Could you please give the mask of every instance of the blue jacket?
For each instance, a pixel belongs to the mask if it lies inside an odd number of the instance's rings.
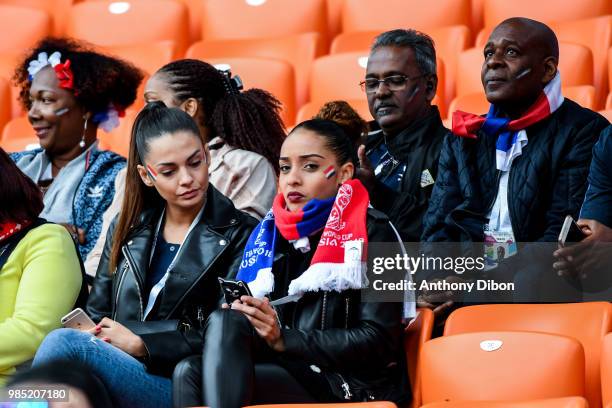
[[[608,160],[612,159],[612,125],[609,125],[602,133],[599,140],[593,150],[593,157],[588,178],[588,186],[584,202],[581,209],[580,218],[595,220],[611,228],[612,228],[612,170],[609,166]]]
[[[587,177],[592,155],[592,149],[603,129],[608,125],[608,120],[566,98],[561,107],[548,118],[526,128],[529,140],[522,155],[515,159],[510,170],[508,187],[509,209],[516,242],[556,242],[565,216],[569,214],[577,218],[587,186]],[[496,140],[479,131],[477,139],[462,138],[452,135],[447,136],[440,154],[438,176],[424,221],[424,232],[421,240],[433,242],[439,241],[456,242],[482,242],[484,238],[484,226],[491,208],[497,195],[500,173],[496,170],[495,149]]]
[[[115,176],[126,164],[126,159],[112,152],[93,149],[90,164],[76,192],[73,203],[72,224],[86,232],[86,242],[82,245],[77,245],[83,260],[95,244],[101,232],[103,214],[110,205],[115,193]],[[17,161],[23,157],[30,155],[34,156],[41,153],[43,149],[38,149],[10,154],[12,161]]]

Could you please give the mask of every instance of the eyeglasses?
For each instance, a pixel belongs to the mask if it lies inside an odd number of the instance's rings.
[[[381,83],[384,83],[388,90],[392,92],[396,92],[405,89],[407,82],[417,79],[425,75],[420,75],[412,77],[409,77],[405,75],[398,74],[389,76],[382,79],[368,78],[363,81],[359,84],[362,90],[369,94],[377,92]]]

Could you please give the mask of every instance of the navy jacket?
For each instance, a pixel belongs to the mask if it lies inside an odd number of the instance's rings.
[[[548,118],[537,123],[526,129],[529,141],[521,156],[515,159],[510,170],[508,187],[509,207],[513,230],[517,242],[555,242],[557,238],[566,215],[578,216],[587,186],[587,177],[592,155],[592,149],[603,129],[608,125],[608,121],[600,115],[582,107],[566,98],[561,107]],[[427,213],[424,218],[424,231],[421,240],[433,242],[482,242],[484,238],[484,226],[488,221],[487,217],[497,195],[500,174],[495,163],[495,139],[479,131],[477,139],[462,138],[452,135],[447,136],[440,155],[438,174]]]
[[[612,228],[612,169],[607,161],[612,158],[612,125],[609,125],[603,132],[593,150],[593,157],[588,178],[588,186],[585,198],[580,215],[580,218],[595,220],[611,228]]]

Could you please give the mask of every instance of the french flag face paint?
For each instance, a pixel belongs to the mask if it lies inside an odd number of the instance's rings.
[[[332,177],[336,174],[336,171],[333,165],[331,165],[324,170],[324,174],[326,179],[330,179]]]
[[[147,163],[146,168],[150,178],[155,182],[157,178],[157,174],[153,168],[149,165]]]
[[[64,107],[66,108],[61,108],[57,110],[54,112],[56,116],[61,116],[65,114],[69,111],[69,108],[68,108]]]

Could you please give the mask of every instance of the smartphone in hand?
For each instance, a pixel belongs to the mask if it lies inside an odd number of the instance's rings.
[[[227,280],[222,278],[218,278],[225,300],[228,305],[231,305],[235,300],[239,300],[241,296],[252,296],[252,295],[247,283],[243,281],[239,281]]]
[[[582,241],[586,236],[582,230],[578,225],[571,215],[567,215],[565,219],[558,238],[558,241],[561,246],[565,246],[571,243],[576,243]]]
[[[61,323],[63,327],[67,328],[71,328],[83,331],[92,329],[95,327],[95,323],[91,319],[81,308],[77,308],[61,318]]]

